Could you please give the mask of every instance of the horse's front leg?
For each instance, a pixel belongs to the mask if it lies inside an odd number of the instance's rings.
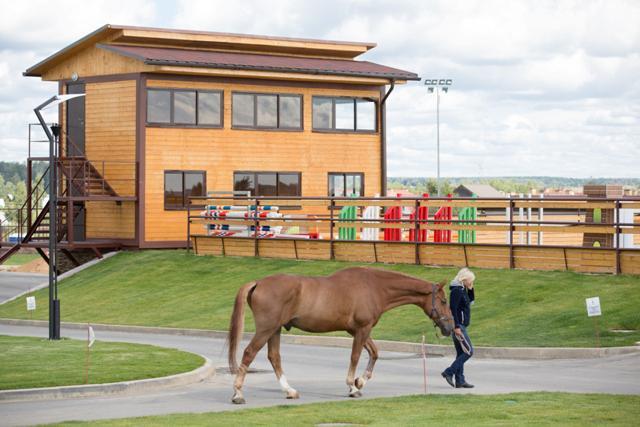
[[[366,369],[362,376],[355,379],[355,385],[360,391],[365,386],[366,382],[372,378],[374,366],[378,358],[378,350],[373,340],[369,336],[364,345],[364,347],[367,351],[369,355],[369,361]]]
[[[368,327],[357,330],[354,334],[354,338],[352,346],[352,350],[349,369],[346,382],[349,388],[349,397],[361,397],[362,394],[355,383],[355,374],[362,350],[365,343],[369,337],[370,329],[372,328]]]

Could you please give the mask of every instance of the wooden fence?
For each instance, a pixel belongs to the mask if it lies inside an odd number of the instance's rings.
[[[593,273],[640,274],[640,225],[637,214],[640,210],[640,199],[571,198],[561,199],[515,198],[491,199],[481,198],[386,198],[279,197],[191,197],[188,209],[188,245],[198,254],[373,262],[492,268],[547,270],[563,270]],[[478,213],[474,220],[458,219],[457,212],[465,208],[475,208]],[[400,218],[384,219],[384,212],[398,206],[403,213]],[[356,206],[356,215],[347,219],[339,213],[347,206]],[[461,230],[473,230],[474,242],[457,237]],[[448,219],[434,214],[444,206],[453,213]],[[362,215],[369,206],[380,210],[380,216]],[[429,213],[426,218],[411,214],[418,211],[425,206]],[[226,209],[235,209],[234,217],[221,215]],[[440,230],[448,231],[446,240],[442,241]],[[402,232],[385,234],[383,230],[398,230]],[[350,233],[340,233],[341,229],[356,230]],[[395,236],[394,240],[384,240],[387,235]]]

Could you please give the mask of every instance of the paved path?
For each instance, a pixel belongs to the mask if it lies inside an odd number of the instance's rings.
[[[277,384],[263,349],[252,366],[258,372],[248,375],[245,390],[248,405],[234,405],[230,404],[232,377],[221,370],[225,365],[224,340],[193,337],[98,331],[97,340],[138,342],[177,348],[205,355],[221,368],[217,376],[199,384],[162,390],[145,395],[58,400],[43,402],[0,402],[1,425],[18,425],[55,422],[66,420],[85,420],[189,412],[207,412],[276,405],[288,403],[295,404],[335,400],[347,400],[345,379],[349,354],[348,349],[290,345],[283,345],[282,352],[284,369],[291,385],[301,392],[301,400],[286,401]],[[625,394],[640,394],[640,355],[634,354],[599,359],[536,361],[483,359],[470,361],[467,365],[467,379],[477,385],[472,393],[487,394],[527,391],[591,392]],[[365,398],[418,394],[423,391],[422,360],[410,354],[383,352],[375,370],[374,378],[364,389]],[[428,358],[428,389],[430,393],[467,393],[448,386],[439,374],[451,360],[442,358]],[[47,328],[0,325],[0,334],[17,335],[46,336]],[[62,330],[65,337],[84,338],[84,330]]]
[[[46,274],[21,273],[15,272],[0,272],[0,302],[4,301],[17,295],[27,291],[48,281],[48,277]]]

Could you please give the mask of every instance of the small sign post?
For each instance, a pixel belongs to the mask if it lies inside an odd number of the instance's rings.
[[[422,344],[421,348],[422,352],[423,368],[424,388],[424,393],[426,396],[427,392],[427,375],[426,358],[425,337],[424,333],[422,336]]]
[[[598,318],[602,315],[599,297],[592,297],[590,298],[586,298],[586,305],[588,317],[592,317],[594,320],[594,324],[596,339],[596,344],[599,349],[600,345],[599,326]]]
[[[35,296],[27,296],[26,299],[27,311],[29,311],[30,317],[31,320],[32,318],[32,314],[36,309],[36,301]]]

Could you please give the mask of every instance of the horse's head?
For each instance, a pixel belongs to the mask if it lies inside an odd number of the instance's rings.
[[[454,324],[453,317],[448,304],[444,287],[446,282],[442,282],[439,284],[432,284],[432,290],[426,297],[423,306],[424,311],[433,321],[435,325],[440,328],[441,333],[445,336],[450,336],[454,328]]]

